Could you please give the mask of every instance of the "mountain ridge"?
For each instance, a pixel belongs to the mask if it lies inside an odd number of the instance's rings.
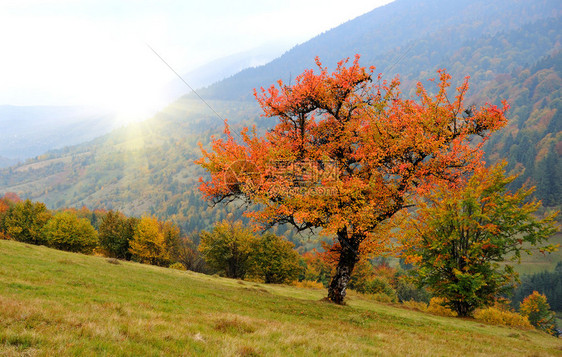
[[[294,47],[280,57],[263,66],[244,70],[237,74],[200,91],[202,97],[214,99],[252,99],[253,88],[268,87],[279,80],[289,81],[306,69],[315,68],[314,59],[317,55],[324,64],[333,69],[337,62],[347,57],[352,58],[357,54],[362,54],[362,62],[373,64],[384,72],[395,64],[389,59],[381,61],[386,52],[394,48],[400,48],[395,58],[408,54],[405,45],[419,38],[430,29],[446,38],[449,45],[458,45],[466,40],[479,37],[485,33],[491,35],[496,32],[508,30],[519,27],[524,24],[551,17],[559,17],[562,12],[556,1],[546,0],[531,3],[517,0],[488,2],[483,0],[471,1],[447,2],[440,0],[421,1],[411,0],[397,0],[358,17],[315,37],[304,43]],[[440,13],[447,13],[445,24],[436,20],[429,21],[428,29],[421,29],[417,26],[420,21],[416,13],[428,18]],[[480,19],[478,23],[462,23],[466,28],[458,29],[455,21],[466,16],[477,17],[483,13],[484,20]],[[404,28],[405,23],[409,24],[408,30],[399,40],[395,39],[396,34],[386,28],[391,26]],[[517,8],[514,4],[520,5],[518,11],[530,13],[526,17],[513,15]],[[400,71],[386,73],[387,78],[391,78]],[[502,27],[497,24],[501,19],[509,23]],[[352,33],[360,31],[358,36],[347,36],[347,31]],[[237,91],[232,90],[233,82],[236,82]],[[454,7],[463,4],[460,9]],[[477,11],[478,6],[483,7]]]

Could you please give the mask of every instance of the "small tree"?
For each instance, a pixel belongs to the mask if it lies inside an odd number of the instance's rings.
[[[59,212],[49,220],[47,224],[42,228],[42,233],[48,246],[62,250],[90,254],[98,243],[98,236],[96,231],[88,219],[75,217],[77,216],[70,212]]]
[[[534,214],[540,206],[540,202],[524,202],[534,190],[523,188],[514,193],[506,192],[506,186],[514,180],[515,176],[506,177],[502,164],[489,169],[479,168],[463,188],[452,190],[444,185],[430,195],[428,201],[421,204],[418,210],[410,215],[404,232],[405,254],[408,260],[418,264],[418,269],[412,271],[419,285],[427,285],[436,296],[444,298],[447,305],[461,316],[471,315],[476,308],[492,304],[497,296],[508,291],[516,274],[510,264],[501,265],[505,260],[518,261],[522,252],[531,253],[530,246],[539,246],[557,231],[553,219],[556,213],[542,219],[536,218]],[[550,251],[556,248],[552,246],[546,246],[541,250]]]
[[[3,223],[6,215],[8,211],[16,202],[15,202],[5,195],[0,199],[0,239],[9,239],[9,237],[6,233],[4,227],[4,223]]]
[[[18,202],[10,206],[3,216],[0,229],[4,232],[4,235],[10,239],[22,242],[34,244],[44,244],[44,238],[41,232],[44,225],[48,222],[52,215],[43,203],[39,202],[34,203],[28,199],[22,202]]]
[[[555,320],[555,313],[550,310],[550,305],[548,304],[546,296],[535,291],[531,295],[527,296],[520,305],[520,311],[521,315],[526,316],[532,325],[539,329],[549,333],[553,333],[556,327]]]
[[[137,261],[143,263],[162,266],[169,266],[170,260],[169,249],[167,245],[167,238],[163,230],[159,221],[154,217],[142,217],[139,221],[135,228],[133,238],[130,242],[129,252],[132,254],[132,258]]]
[[[289,283],[296,280],[302,268],[299,266],[300,255],[293,249],[295,245],[284,238],[271,233],[265,233],[257,238],[252,245],[252,251],[250,259],[250,269],[253,274],[257,276],[262,277],[265,283],[273,283],[278,284],[285,283]]]
[[[129,243],[133,238],[138,219],[132,217],[128,218],[119,212],[109,211],[101,220],[99,231],[99,241],[100,247],[104,249],[107,254],[111,257],[130,260],[131,254],[129,251]]]
[[[299,230],[319,229],[323,235],[330,235],[339,247],[337,265],[328,290],[328,299],[336,303],[343,303],[351,274],[361,255],[384,249],[389,242],[386,235],[375,234],[387,220],[411,204],[414,197],[425,192],[437,182],[445,180],[457,182],[462,175],[480,164],[480,145],[471,140],[473,134],[485,137],[505,124],[505,110],[489,105],[479,108],[466,107],[462,104],[469,86],[466,81],[459,87],[454,100],[446,94],[451,80],[447,73],[440,71],[435,95],[429,94],[420,83],[417,89],[419,101],[401,98],[398,79],[389,83],[373,76],[374,67],[367,69],[358,64],[359,56],[348,67],[348,61],[341,61],[331,75],[317,58],[318,71],[308,70],[296,77],[293,85],[280,84],[255,94],[265,116],[279,118],[278,124],[263,137],[244,128],[241,134],[242,141],[237,143],[226,126],[226,139],[218,138],[212,140],[212,151],[203,151],[203,159],[198,162],[211,174],[210,179],[202,183],[201,189],[207,198],[215,202],[243,199],[255,204],[256,211],[248,213],[258,225],[291,224]]]
[[[173,258],[183,265],[185,269],[197,272],[206,272],[207,268],[203,257],[199,251],[194,243],[194,233],[190,237],[186,237],[180,238],[173,253]]]
[[[255,237],[250,229],[243,227],[241,222],[236,222],[222,221],[215,226],[212,232],[202,231],[200,235],[200,242],[199,249],[203,255],[206,262],[210,267],[230,278],[237,278],[242,279],[245,277],[249,267],[249,260],[252,250],[252,245]]]
[[[175,256],[180,244],[180,228],[173,223],[168,221],[163,222],[159,222],[159,228],[162,233],[164,237],[165,246],[170,260],[175,261],[176,257]]]

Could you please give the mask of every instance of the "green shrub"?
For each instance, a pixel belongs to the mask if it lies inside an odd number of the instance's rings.
[[[225,220],[217,223],[211,232],[203,231],[200,234],[200,239],[199,250],[202,254],[208,266],[213,270],[226,277],[240,279],[244,279],[249,269],[249,262],[253,246],[253,242],[256,238],[251,229],[244,227],[241,221],[233,222]]]
[[[82,218],[77,218],[75,214],[68,212],[59,212],[49,220],[41,231],[48,246],[58,249],[68,251],[85,253],[87,254],[92,253],[98,242],[98,236],[96,231],[88,219]]]
[[[427,304],[431,300],[431,295],[426,289],[417,287],[413,284],[407,281],[403,279],[398,279],[396,286],[396,293],[397,297],[400,302],[411,301],[423,302]]]
[[[16,203],[10,206],[2,216],[0,223],[0,230],[5,238],[27,243],[39,245],[46,244],[42,230],[45,225],[51,218],[51,214],[43,203],[39,202],[35,203],[29,200]]]
[[[135,228],[138,222],[138,218],[128,218],[119,212],[109,211],[101,220],[99,228],[99,243],[101,247],[109,257],[131,260],[131,254],[129,251],[129,243],[133,238],[135,232]]]
[[[291,283],[297,279],[302,268],[299,264],[300,258],[299,254],[294,250],[294,244],[288,241],[283,237],[270,233],[265,233],[264,235],[256,237],[251,244],[251,251],[249,261],[249,265],[250,275],[257,277],[267,283]]]

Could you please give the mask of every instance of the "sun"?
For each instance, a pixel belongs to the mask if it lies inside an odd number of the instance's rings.
[[[168,93],[169,84],[173,79],[173,74],[145,44],[139,41],[123,41],[106,50],[98,58],[97,76],[93,79],[89,88],[89,94],[96,104],[114,115],[118,124],[124,125],[133,122],[137,122],[149,118],[174,100]]]
[[[152,87],[145,87],[130,85],[127,83],[121,83],[120,90],[115,92],[114,95],[105,98],[104,103],[101,104],[105,110],[113,115],[117,127],[126,125],[130,123],[137,122],[150,118],[167,104],[167,100],[164,99],[161,93],[156,86],[156,84]]]

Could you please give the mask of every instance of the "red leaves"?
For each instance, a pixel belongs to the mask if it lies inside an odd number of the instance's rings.
[[[472,135],[486,136],[505,125],[506,104],[502,109],[488,105],[481,108],[464,107],[463,100],[468,87],[467,79],[458,89],[454,101],[449,98],[450,75],[443,70],[438,71],[437,92],[433,95],[418,83],[418,101],[400,97],[398,79],[374,83],[372,79],[374,67],[367,69],[359,65],[359,55],[351,62],[347,59],[339,62],[333,74],[316,59],[318,71],[306,70],[289,86],[278,80],[277,86],[253,92],[266,117],[277,117],[280,121],[264,138],[244,130],[242,143],[234,141],[227,125],[225,129],[226,139],[213,139],[211,152],[202,149],[204,157],[197,162],[211,172],[211,179],[202,183],[201,188],[207,197],[217,200],[231,196],[240,196],[263,205],[252,216],[259,222],[288,222],[322,228],[327,235],[344,229],[353,237],[377,247],[381,240],[369,239],[377,226],[412,202],[413,195],[426,192],[437,182],[459,183],[464,173],[481,165],[481,144],[473,145],[469,140]],[[338,174],[335,178],[323,174],[335,166]]]

